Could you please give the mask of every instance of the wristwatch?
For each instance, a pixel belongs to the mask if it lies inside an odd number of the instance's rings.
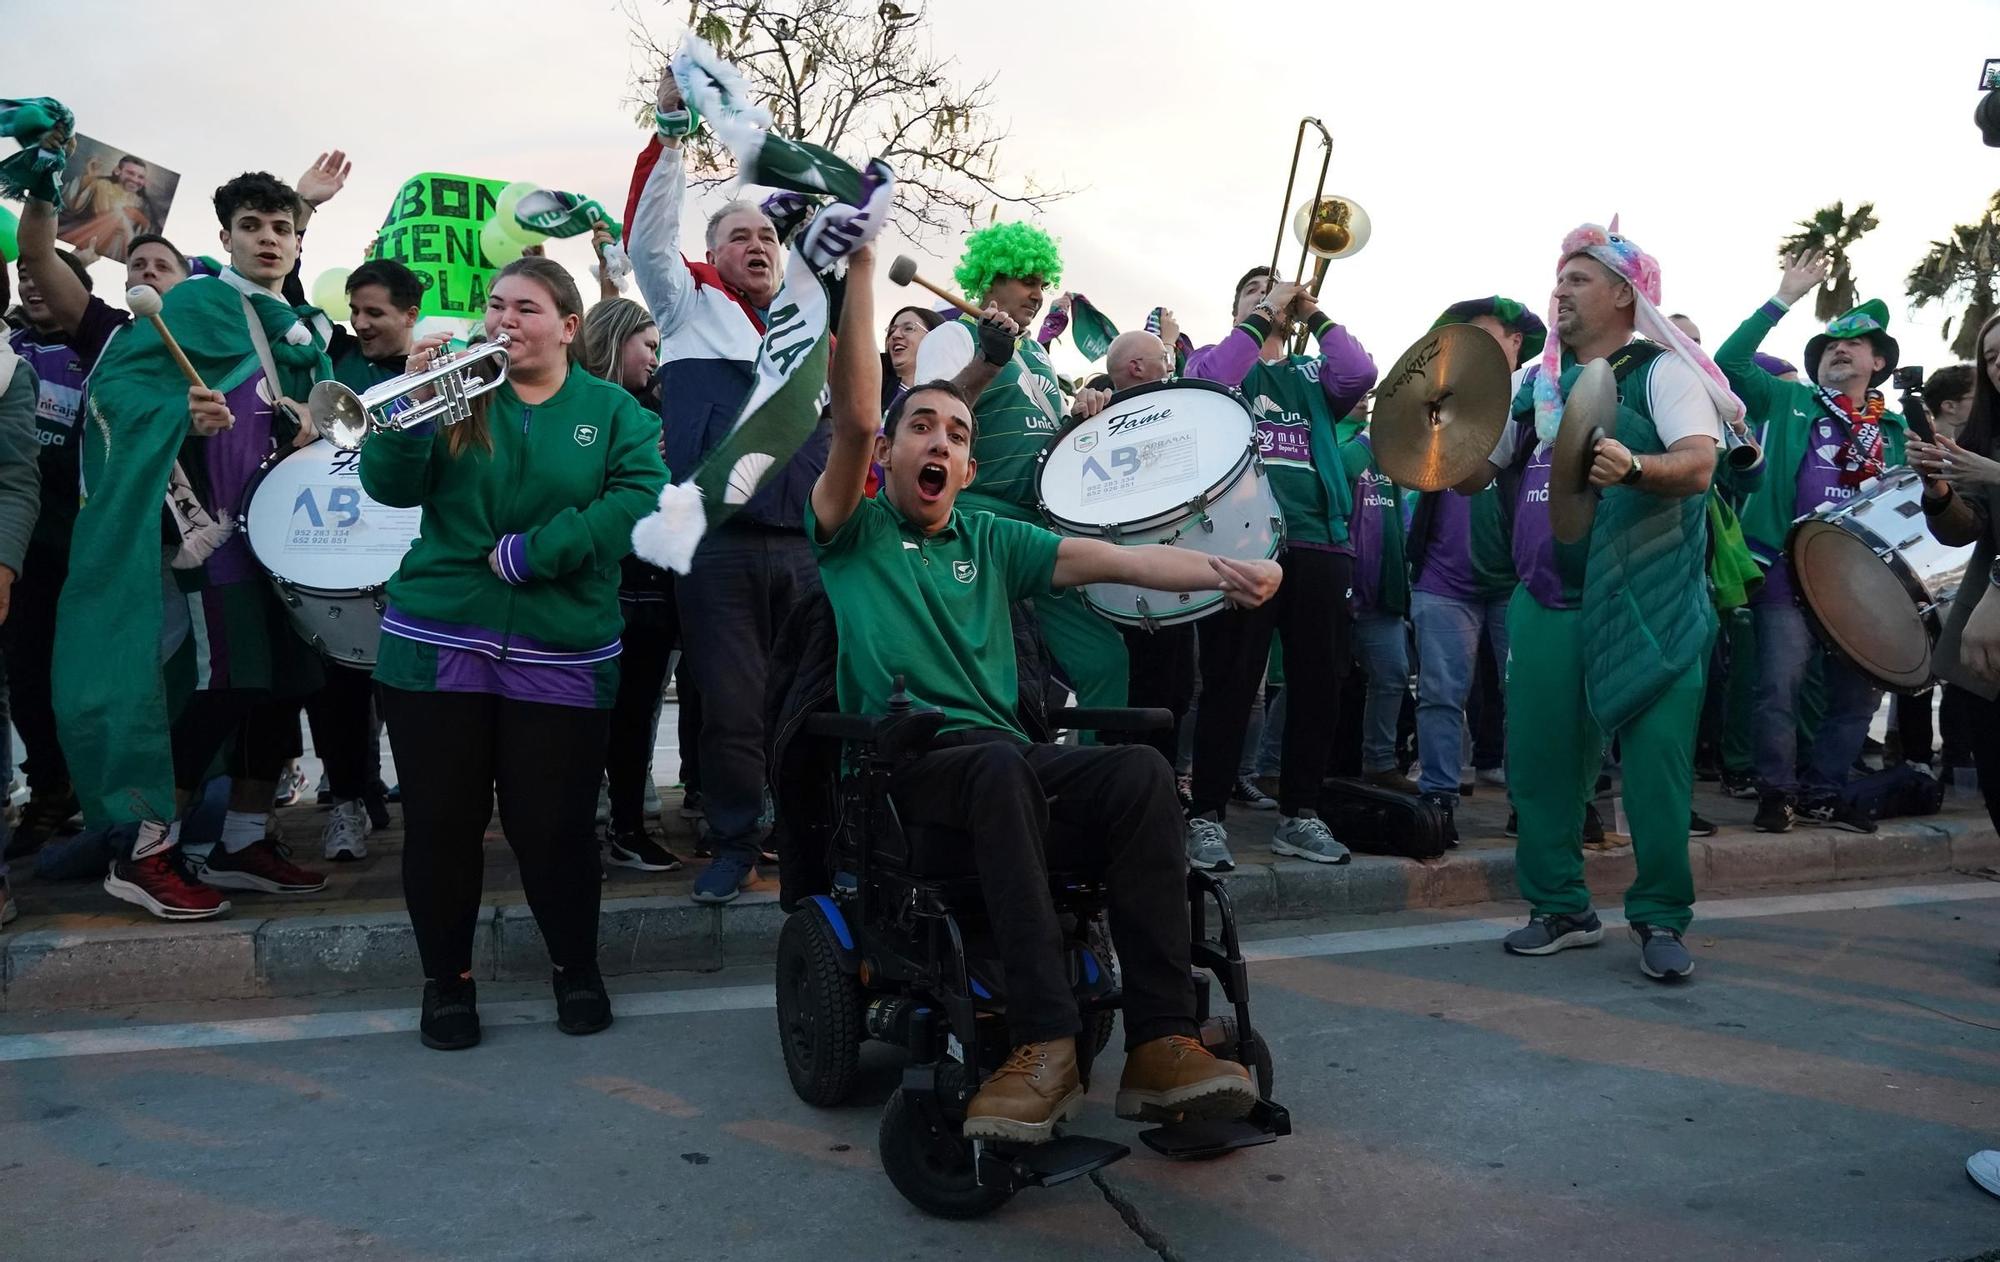
[[[1628,471],[1620,480],[1620,484],[1628,486],[1636,485],[1640,481],[1643,471],[1643,467],[1638,457],[1634,453],[1631,467]]]

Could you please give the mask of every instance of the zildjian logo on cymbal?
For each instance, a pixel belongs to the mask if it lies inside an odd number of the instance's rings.
[[[1411,356],[1401,373],[1378,392],[1378,398],[1393,394],[1403,385],[1416,378],[1422,377],[1433,361],[1437,359],[1442,349],[1440,340],[1434,338],[1429,344]]]

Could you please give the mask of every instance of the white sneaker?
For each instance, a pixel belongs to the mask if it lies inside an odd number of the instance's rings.
[[[1476,783],[1483,785],[1505,788],[1507,781],[1506,774],[1504,768],[1489,768],[1476,772]]]
[[[1226,831],[1219,822],[1199,816],[1187,821],[1186,845],[1188,860],[1192,867],[1207,871],[1228,871],[1234,868],[1233,856],[1228,848]]]
[[[1985,1150],[1969,1156],[1966,1166],[1968,1176],[1985,1191],[1996,1196],[2000,1196],[2000,1151]]]
[[[661,814],[661,804],[657,785],[650,773],[650,768],[645,780],[643,794],[643,814],[650,819],[658,819]]]
[[[322,832],[323,857],[329,861],[352,861],[366,858],[368,853],[365,838],[369,830],[369,822],[362,803],[356,799],[334,803]]]
[[[1297,857],[1324,864],[1345,864],[1352,858],[1349,850],[1335,839],[1326,823],[1314,815],[1300,816],[1282,816],[1270,846],[1275,854]]]

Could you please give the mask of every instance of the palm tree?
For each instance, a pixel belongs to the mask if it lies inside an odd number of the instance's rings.
[[[1829,256],[1830,268],[1816,298],[1815,317],[1823,323],[1850,310],[1859,303],[1848,252],[1861,236],[1878,226],[1871,203],[1861,203],[1850,216],[1841,201],[1837,201],[1796,224],[1797,230],[1780,243],[1779,254],[1781,263],[1803,250],[1824,250]]]
[[[1932,242],[1928,253],[1906,278],[1906,292],[1914,307],[1920,308],[1933,301],[1966,301],[1966,306],[1957,318],[1959,334],[1953,339],[1951,318],[1945,320],[1942,335],[1960,361],[1975,360],[1977,352],[1975,341],[1979,327],[1996,311],[1995,283],[2000,283],[2000,226],[1996,226],[1996,214],[2000,214],[2000,193],[1995,193],[1978,223],[1954,226],[1946,240]]]

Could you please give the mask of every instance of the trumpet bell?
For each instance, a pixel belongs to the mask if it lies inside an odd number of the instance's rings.
[[[1358,203],[1349,198],[1328,194],[1301,203],[1294,214],[1292,226],[1294,236],[1313,257],[1330,260],[1349,257],[1359,252],[1368,242],[1372,228],[1370,217]]]
[[[308,404],[315,421],[328,441],[341,450],[357,451],[370,433],[369,419],[360,397],[351,389],[338,381],[326,380],[315,384],[309,393]]]

